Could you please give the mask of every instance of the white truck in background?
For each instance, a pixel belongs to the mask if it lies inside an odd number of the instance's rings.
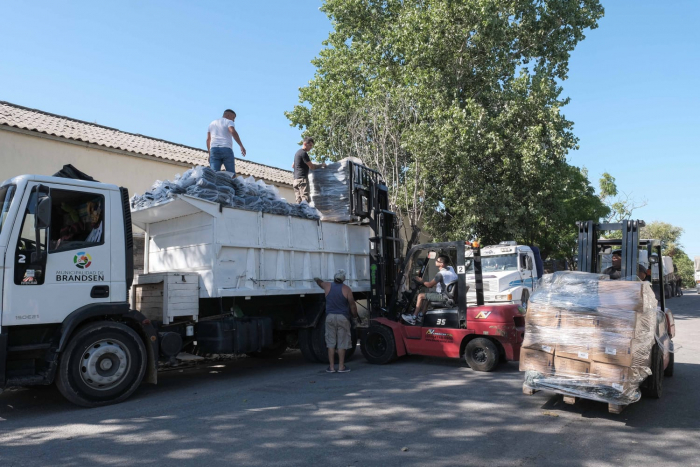
[[[481,248],[481,256],[483,279],[484,302],[488,304],[518,304],[525,308],[539,278],[536,263],[541,260],[538,253],[528,246],[518,244],[514,241],[504,241],[496,245],[488,246]],[[467,284],[469,288],[467,292],[467,303],[476,303],[476,292],[473,265],[473,261],[467,261]],[[467,258],[472,255],[472,251],[466,251]]]
[[[696,256],[694,259],[695,271],[695,280],[697,293],[700,294],[700,256]]]

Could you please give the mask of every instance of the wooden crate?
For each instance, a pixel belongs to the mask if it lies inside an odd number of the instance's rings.
[[[155,273],[136,276],[131,290],[131,307],[139,311],[151,320],[162,320],[163,324],[169,324],[178,319],[190,319],[196,321],[198,317],[199,291],[199,275],[195,273]]]

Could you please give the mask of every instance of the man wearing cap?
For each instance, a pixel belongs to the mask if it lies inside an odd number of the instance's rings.
[[[605,269],[601,273],[604,274],[609,275],[610,279],[615,280],[621,279],[621,250],[616,250],[612,252],[612,266]],[[637,275],[640,280],[645,280],[647,273],[645,269],[642,265],[638,264],[638,271]]]
[[[234,122],[237,114],[231,109],[226,109],[222,117],[211,122],[208,129],[207,140],[207,147],[209,154],[209,160],[211,168],[216,171],[220,171],[223,165],[226,171],[231,172],[235,174],[235,160],[232,148],[233,140],[237,142],[240,148],[242,157],[246,157],[246,151],[235,128]]]
[[[358,317],[357,308],[351,288],[343,284],[346,278],[345,271],[341,269],[336,272],[333,283],[323,281],[319,278],[314,278],[315,282],[324,290],[326,298],[326,313],[325,336],[329,360],[329,366],[325,371],[331,373],[335,372],[334,364],[335,350],[337,348],[339,359],[338,373],[343,373],[351,371],[344,363],[346,350],[352,347],[351,330],[351,316]]]

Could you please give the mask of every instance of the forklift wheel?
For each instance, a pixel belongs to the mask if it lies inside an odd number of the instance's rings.
[[[488,372],[494,370],[499,361],[499,352],[497,346],[490,340],[486,338],[475,338],[466,345],[464,356],[467,364],[475,371],[483,371]]]
[[[665,370],[664,371],[664,376],[667,377],[672,377],[674,372],[674,354],[672,351],[669,356],[669,362]]]
[[[659,344],[654,344],[651,354],[651,367],[652,375],[648,376],[641,387],[642,393],[645,397],[656,399],[660,399],[662,394],[663,379],[664,375],[663,360],[663,355],[658,345]]]
[[[367,361],[373,364],[385,364],[389,363],[397,358],[396,345],[394,335],[392,330],[386,326],[380,325],[371,325],[363,337],[361,344],[361,350]]]

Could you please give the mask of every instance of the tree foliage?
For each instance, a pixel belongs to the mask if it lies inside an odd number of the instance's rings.
[[[616,183],[616,178],[605,171],[599,180],[600,196],[601,201],[609,208],[609,212],[605,217],[605,222],[620,222],[623,220],[630,219],[634,211],[647,205],[646,199],[639,201],[635,200],[631,195],[624,192],[619,192]]]
[[[414,232],[422,225],[436,240],[479,239],[487,243],[511,239],[541,244],[544,254],[570,251],[574,221],[607,212],[580,171],[566,163],[567,153],[578,146],[572,127],[560,110],[569,100],[561,97],[561,82],[567,78],[569,55],[588,28],[595,28],[604,11],[598,0],[326,0],[322,8],[331,20],[334,28],[315,61],[316,73],[309,85],[300,89],[300,104],[286,114],[291,123],[316,139],[315,154],[322,159],[336,160],[353,155],[383,173],[391,189],[393,206]]]
[[[662,255],[671,256],[685,287],[692,287],[695,285],[694,270],[694,263],[683,250],[680,242],[680,238],[684,232],[683,228],[667,223],[659,221],[653,221],[641,229],[640,238],[658,239],[661,243],[662,249]]]

